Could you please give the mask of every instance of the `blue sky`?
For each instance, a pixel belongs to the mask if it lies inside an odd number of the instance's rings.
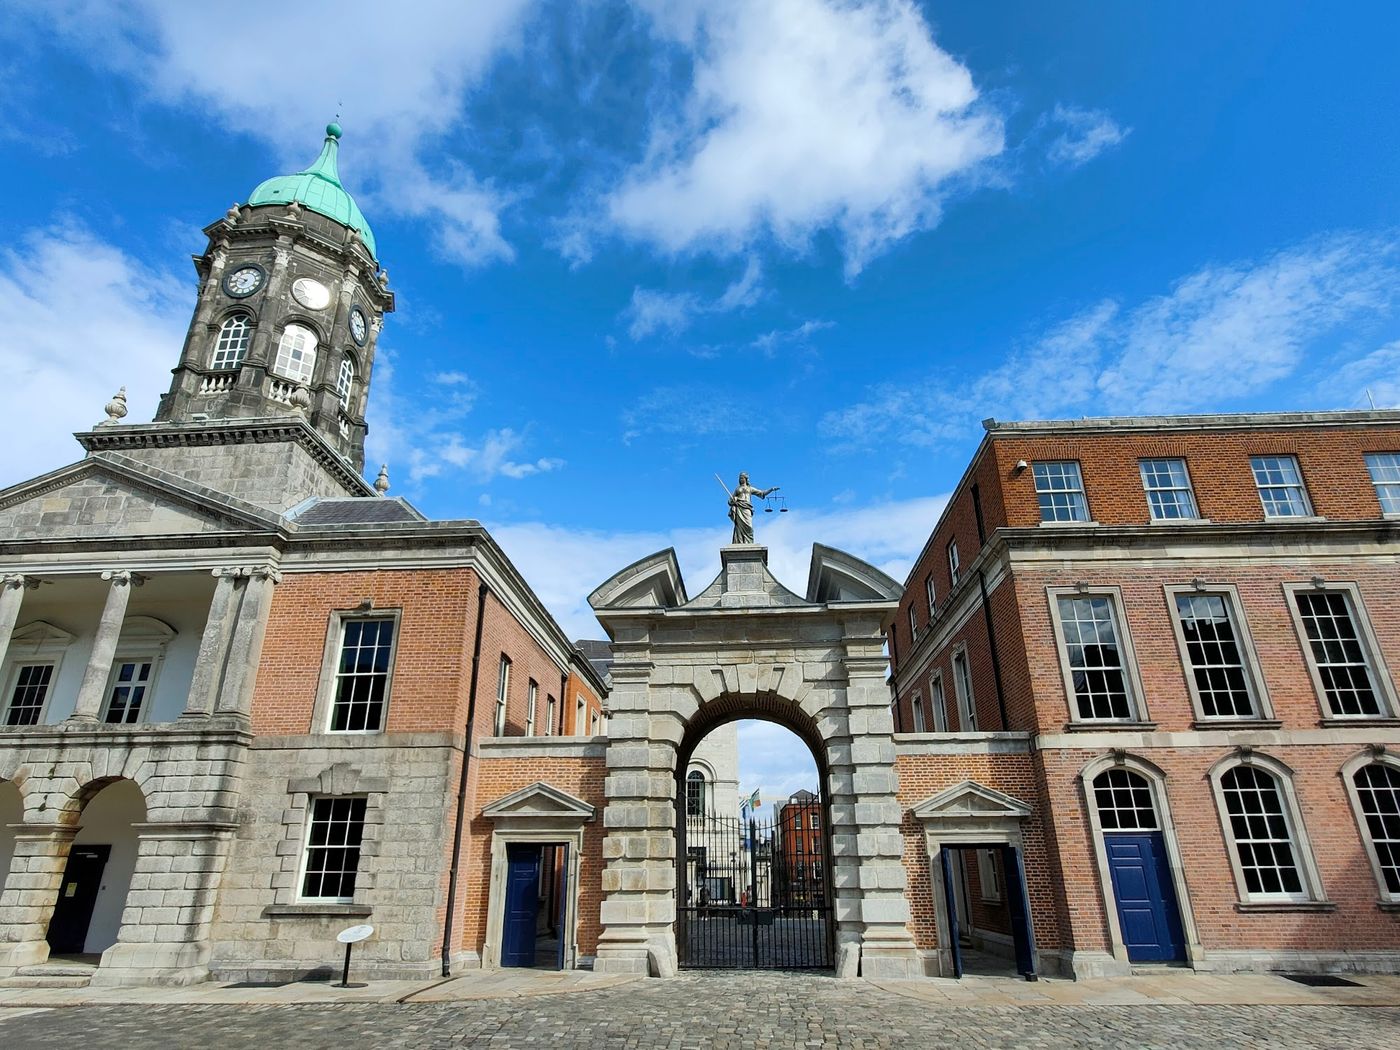
[[[980,419],[1171,411],[1331,408],[1400,403],[1397,40],[1400,9],[1385,3],[917,4],[891,0],[536,2],[292,5],[250,0],[234,8],[143,0],[50,2],[2,11],[0,252],[1,482],[14,482],[75,458],[69,432],[92,424],[115,387],[127,385],[134,419],[149,418],[182,342],[195,291],[188,256],[204,247],[199,231],[265,177],[309,164],[329,116],[342,114],[341,174],[372,223],[401,308],[387,323],[372,395],[370,457],[430,516],[483,519],[572,634],[597,634],[582,598],[618,566],[674,543],[694,592],[710,578],[728,527],[714,472],[781,486],[793,513],[758,517],[778,575],[800,590],[813,539],[848,548],[901,577],[980,437]]]

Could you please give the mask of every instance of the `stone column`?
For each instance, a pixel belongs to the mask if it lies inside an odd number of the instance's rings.
[[[138,834],[138,854],[116,943],[107,949],[91,982],[94,987],[146,984],[185,985],[207,980],[211,952],[210,933],[217,889],[228,855],[233,827],[210,823],[184,824],[145,823],[133,825]]]
[[[650,706],[650,660],[631,658],[614,664],[612,671],[614,686],[609,698],[610,717],[603,852],[606,867],[602,875],[601,933],[595,963],[595,972],[671,976],[677,971],[673,928],[676,914],[675,899],[674,771],[681,724],[660,724],[667,716],[652,717]]]
[[[180,718],[185,719],[207,717],[213,710],[224,676],[238,606],[235,589],[242,570],[235,568],[220,568],[212,571],[217,581],[198,653],[185,709]]]
[[[100,717],[101,709],[128,603],[131,589],[144,583],[144,577],[124,570],[110,570],[102,572],[102,579],[110,581],[109,591],[94,640],[88,664],[78,693],[75,711],[68,721],[83,722],[96,722]]]
[[[847,674],[846,703],[848,711],[851,800],[856,834],[849,836],[857,868],[857,895],[861,935],[858,972],[865,977],[914,977],[923,975],[909,927],[910,911],[905,893],[906,885],[897,780],[889,688],[885,679],[887,665],[877,630],[861,631],[854,641],[848,636],[844,666]],[[851,959],[837,960],[848,971]]]
[[[248,579],[238,612],[229,648],[222,688],[219,693],[215,707],[218,714],[229,714],[245,718],[250,716],[252,695],[275,586],[281,579],[280,571],[270,566],[261,566],[248,571]]]
[[[3,663],[15,627],[17,622],[25,591],[36,588],[40,584],[37,579],[21,574],[11,574],[0,577],[0,663]]]
[[[18,968],[40,964],[48,958],[47,928],[58,897],[71,843],[78,830],[77,825],[40,827],[23,824],[10,826],[15,829],[15,847],[8,874],[0,894],[0,977],[11,976]]]

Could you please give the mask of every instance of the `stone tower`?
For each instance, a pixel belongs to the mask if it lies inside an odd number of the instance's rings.
[[[197,305],[169,391],[162,397],[155,422],[220,424],[228,421],[301,417],[357,472],[363,470],[366,403],[382,316],[394,309],[394,296],[387,288],[387,274],[378,267],[374,235],[356,203],[340,182],[337,165],[341,127],[329,124],[320,156],[303,172],[272,178],[257,186],[245,204],[232,206],[226,215],[206,228],[208,248],[193,259],[201,281]]]

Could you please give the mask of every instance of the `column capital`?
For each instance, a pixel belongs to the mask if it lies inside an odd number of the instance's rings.
[[[275,585],[281,582],[282,575],[279,569],[270,565],[254,566],[246,571],[251,579],[267,582]]]
[[[105,570],[100,574],[103,580],[108,581],[114,586],[130,586],[139,587],[149,580],[147,576],[126,570]]]
[[[18,573],[12,573],[0,577],[0,587],[7,589],[36,589],[41,582],[38,578]]]

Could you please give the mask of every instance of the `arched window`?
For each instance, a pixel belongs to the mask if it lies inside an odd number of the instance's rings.
[[[341,407],[345,412],[350,412],[350,403],[356,372],[353,360],[347,354],[340,362],[337,381],[337,391]]]
[[[312,330],[302,325],[290,324],[285,328],[278,346],[273,371],[285,378],[304,384],[310,382],[315,367],[317,338]]]
[[[1385,895],[1389,899],[1400,899],[1400,768],[1387,764],[1373,762],[1358,769],[1353,776],[1356,797],[1364,822],[1364,829],[1375,855],[1377,870]]]
[[[1107,770],[1093,780],[1094,801],[1098,812],[1100,826],[1103,831],[1152,831],[1160,829],[1149,783],[1142,775],[1124,768],[1116,767]]]
[[[1220,776],[1219,783],[1239,872],[1246,898],[1250,900],[1304,900],[1312,898],[1300,863],[1293,823],[1278,778],[1258,766],[1242,764],[1229,769]]]
[[[228,318],[223,324],[219,332],[209,366],[212,370],[229,370],[238,368],[245,356],[250,344],[252,328],[251,319],[246,315],[238,314]]]
[[[693,817],[704,816],[706,811],[706,783],[704,774],[697,770],[689,772],[687,779],[686,804],[687,817]]]

